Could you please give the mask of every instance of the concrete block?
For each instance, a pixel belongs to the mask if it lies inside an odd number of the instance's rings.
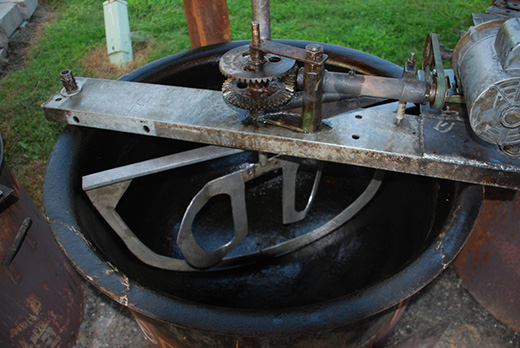
[[[0,28],[5,32],[8,37],[12,35],[20,25],[23,21],[23,18],[17,6],[11,3],[0,3]]]
[[[6,3],[10,3],[16,5],[22,16],[24,20],[28,20],[32,15],[36,9],[38,5],[38,1],[36,0],[0,0],[0,4]]]

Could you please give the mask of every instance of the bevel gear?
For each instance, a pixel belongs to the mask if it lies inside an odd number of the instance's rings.
[[[251,49],[249,45],[245,45],[233,49],[224,54],[219,63],[220,72],[228,78],[224,83],[222,87],[223,96],[227,102],[240,108],[253,111],[268,109],[273,109],[287,103],[291,98],[294,92],[297,66],[295,60],[267,53],[261,54],[261,59],[254,63],[251,54]]]
[[[249,84],[229,77],[222,86],[223,96],[227,102],[237,107],[248,110],[253,110],[274,109],[285,104],[290,100],[294,93],[295,83],[295,78],[297,69],[294,67],[281,79],[267,82],[257,83],[251,82]]]

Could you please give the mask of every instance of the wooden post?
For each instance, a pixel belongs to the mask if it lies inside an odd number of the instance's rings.
[[[218,43],[231,41],[231,32],[230,28],[227,4],[227,0],[183,0],[188,29],[192,48]]]

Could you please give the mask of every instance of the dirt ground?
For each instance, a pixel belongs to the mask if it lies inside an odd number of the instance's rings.
[[[499,322],[486,312],[469,294],[462,284],[453,267],[449,267],[441,276],[412,298],[405,313],[390,340],[390,346],[408,337],[423,338],[435,331],[442,335],[435,348],[455,347],[510,348],[520,348],[520,335]],[[126,308],[117,304],[85,282],[85,311],[76,348],[121,347],[146,347],[148,344],[137,325]],[[32,18],[11,41],[8,58],[0,63],[0,78],[10,72],[23,66],[24,58],[33,37],[39,32],[41,25],[52,18],[52,14],[40,6]],[[41,186],[27,188],[34,197],[40,197]],[[418,345],[411,345],[411,340],[407,340],[409,345],[399,345],[399,347],[421,347]]]

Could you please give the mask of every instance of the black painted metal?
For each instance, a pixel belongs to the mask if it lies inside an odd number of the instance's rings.
[[[3,147],[0,135],[0,184],[2,191],[7,197],[0,204],[0,347],[73,347],[78,337],[84,306],[83,293],[83,286],[80,278],[72,268],[54,240],[46,220],[8,167],[7,163],[3,163]]]
[[[52,230],[68,256],[87,279],[112,298],[144,316],[157,329],[171,334],[191,332],[200,339],[210,337],[221,343],[248,336],[248,345],[277,344],[282,334],[284,342],[312,342],[316,347],[328,345],[323,332],[338,334],[355,340],[349,347],[367,343],[383,323],[380,316],[388,315],[388,310],[426,285],[447,266],[462,246],[478,215],[482,199],[482,187],[389,172],[382,187],[374,200],[353,219],[334,233],[293,253],[256,264],[222,271],[174,272],[156,269],[138,261],[92,207],[81,187],[81,176],[105,169],[180,151],[195,146],[185,142],[105,131],[68,127],[57,141],[50,158],[45,181],[44,199]],[[187,191],[204,182],[216,166],[240,164],[221,160],[135,181],[118,209],[141,239],[158,252],[175,254],[174,233],[180,200],[191,199]],[[245,42],[234,42],[196,49],[162,59],[126,75],[121,79],[194,87],[219,89],[223,79],[218,70],[218,57],[228,50]],[[341,71],[357,65],[382,76],[401,77],[401,68],[365,53],[324,44],[325,52],[330,56],[328,69]],[[329,182],[354,186],[371,175],[370,169],[327,164],[325,175]],[[303,48],[306,42],[283,41]]]

